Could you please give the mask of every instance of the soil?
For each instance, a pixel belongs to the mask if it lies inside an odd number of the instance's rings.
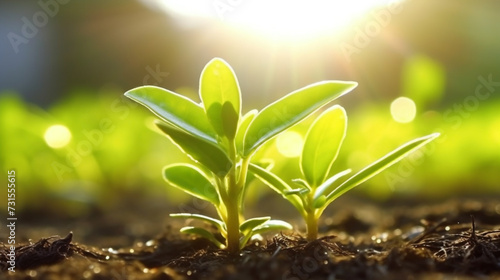
[[[236,256],[217,248],[203,239],[195,238],[177,233],[183,221],[168,219],[166,227],[159,226],[158,220],[145,220],[142,214],[106,213],[91,213],[92,220],[62,221],[47,228],[43,220],[31,221],[26,216],[23,230],[29,239],[44,234],[65,232],[62,237],[47,235],[16,246],[16,273],[7,272],[7,244],[0,245],[0,279],[218,279],[285,279],[289,280],[320,279],[500,279],[500,201],[492,199],[457,199],[438,202],[393,201],[382,204],[377,204],[361,199],[342,199],[331,211],[325,214],[320,228],[321,236],[317,241],[307,242],[303,237],[303,228],[298,227],[299,232],[284,232],[267,236],[260,240],[254,240]]]

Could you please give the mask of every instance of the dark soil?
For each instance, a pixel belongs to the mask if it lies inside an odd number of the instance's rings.
[[[284,279],[292,280],[321,279],[500,279],[500,200],[476,200],[456,200],[439,203],[397,203],[378,205],[357,201],[348,201],[336,208],[335,214],[325,216],[321,229],[322,237],[314,242],[307,242],[298,232],[285,232],[252,242],[239,255],[232,255],[215,247],[202,239],[196,239],[177,233],[180,224],[168,225],[160,235],[111,249],[99,249],[94,246],[81,244],[73,241],[79,234],[79,229],[75,228],[64,237],[48,237],[26,244],[18,244],[16,250],[16,273],[7,273],[7,245],[0,245],[0,267],[3,271],[0,278],[19,279]],[[123,244],[128,238],[117,237]],[[132,235],[129,230],[122,235]],[[109,236],[104,240],[113,240]],[[149,234],[143,232],[144,238]]]

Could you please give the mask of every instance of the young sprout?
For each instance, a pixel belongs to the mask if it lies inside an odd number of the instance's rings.
[[[270,171],[255,164],[250,164],[250,171],[275,191],[279,193],[297,209],[305,221],[307,230],[307,239],[311,241],[317,239],[318,233],[318,221],[326,207],[343,194],[364,182],[405,157],[412,152],[428,143],[440,135],[436,133],[416,139],[406,143],[366,167],[341,183],[337,183],[338,179],[349,174],[351,170],[347,169],[328,178],[329,171],[336,159],[345,136],[347,127],[347,116],[345,110],[340,105],[335,105],[322,113],[313,123],[307,132],[300,160],[300,168],[302,177],[293,180],[295,188],[289,185],[276,175]]]
[[[190,213],[173,214],[172,217],[193,218],[214,225],[225,239],[221,241],[211,232],[201,227],[183,227],[181,232],[200,235],[210,240],[218,246],[233,252],[240,250],[252,236],[270,230],[291,229],[290,225],[282,221],[272,220],[268,217],[253,218],[243,221],[242,206],[245,192],[248,171],[253,154],[265,143],[288,128],[299,122],[333,100],[350,91],[358,85],[354,82],[328,81],[316,83],[294,91],[259,111],[253,109],[243,116],[241,112],[241,97],[239,85],[233,70],[225,61],[219,58],[214,58],[206,65],[201,74],[199,92],[201,99],[200,104],[169,90],[153,86],[142,86],[128,91],[124,95],[150,109],[160,120],[155,122],[155,126],[194,161],[189,164],[175,164],[167,166],[163,171],[163,176],[168,183],[200,199],[208,201],[215,207],[219,219]]]

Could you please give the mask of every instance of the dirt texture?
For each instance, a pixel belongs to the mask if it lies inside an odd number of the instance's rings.
[[[16,244],[16,273],[7,272],[8,248],[6,244],[0,244],[0,279],[240,279],[286,279],[290,280],[319,279],[500,279],[500,201],[491,199],[459,199],[436,203],[399,203],[371,204],[364,201],[347,201],[343,203],[350,208],[337,207],[335,213],[325,215],[320,230],[322,238],[308,243],[303,237],[303,229],[299,226],[299,232],[284,232],[253,241],[238,254],[233,255],[210,244],[206,240],[180,234],[177,229],[183,225],[178,222],[164,227],[162,233],[156,236],[154,232],[143,231],[139,233],[123,228],[112,230],[116,225],[101,231],[106,237],[97,243],[102,244],[107,241],[115,246],[103,248],[73,241],[80,234],[77,227],[64,237],[52,236],[22,244]],[[53,226],[51,230],[63,230]],[[154,238],[147,238],[148,234]]]

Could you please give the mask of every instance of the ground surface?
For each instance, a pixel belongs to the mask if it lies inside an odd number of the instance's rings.
[[[322,238],[309,244],[296,232],[284,232],[250,244],[238,255],[231,255],[214,247],[203,239],[195,239],[176,233],[182,223],[167,220],[170,225],[161,226],[153,219],[146,219],[140,214],[106,213],[92,213],[93,220],[62,221],[59,226],[44,227],[44,222],[26,221],[22,232],[32,241],[17,245],[16,273],[5,272],[7,248],[0,246],[0,279],[228,279],[435,279],[500,279],[500,199],[456,199],[437,203],[388,203],[380,205],[358,200],[347,200],[334,207],[335,213],[325,215],[320,231]]]

